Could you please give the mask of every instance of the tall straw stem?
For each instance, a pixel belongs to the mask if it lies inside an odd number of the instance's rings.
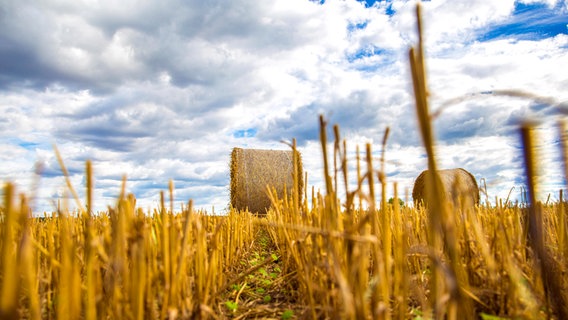
[[[341,166],[341,162],[340,157],[341,159],[340,140],[339,127],[336,123],[333,127],[334,137],[334,145],[333,166],[334,164],[333,176],[334,190],[337,194],[338,188],[338,177],[339,175],[338,162],[340,163],[339,166]]]
[[[161,315],[160,319],[166,319],[169,305],[170,291],[171,282],[170,263],[170,235],[169,231],[170,221],[170,216],[165,206],[164,192],[162,191],[160,194],[160,214],[162,225],[161,223],[162,246],[161,248],[163,256],[163,268],[164,288],[164,292],[162,304]]]
[[[174,181],[170,180],[168,185],[169,193],[169,199],[170,209],[168,214],[169,216],[169,225],[166,225],[168,231],[169,243],[167,255],[169,256],[169,279],[170,283],[169,290],[169,297],[170,305],[173,305],[173,297],[176,293],[174,291],[175,287],[172,283],[174,278],[177,265],[177,255],[179,247],[177,240],[175,229],[174,203]]]
[[[84,230],[84,243],[86,259],[85,274],[86,272],[86,286],[87,292],[85,296],[85,307],[86,309],[85,320],[97,320],[96,297],[96,287],[95,270],[98,269],[95,253],[93,246],[93,223],[92,219],[93,207],[93,193],[94,187],[92,165],[91,161],[89,159],[86,163],[86,209],[83,214]]]
[[[28,213],[32,214],[28,204],[27,198],[22,194],[20,197],[20,221],[22,225],[21,237],[19,242],[19,246],[18,250],[19,254],[18,261],[20,272],[22,276],[22,281],[24,290],[29,300],[29,319],[39,320],[41,317],[40,303],[38,287],[37,264],[32,245],[33,241],[33,233],[31,225],[33,218],[28,217]]]
[[[361,161],[360,148],[358,144],[356,147],[356,162],[357,182],[357,190],[362,190],[363,178],[361,172]],[[362,203],[363,201],[363,197],[359,195],[358,200],[358,211],[361,212],[363,207]]]
[[[391,275],[392,263],[392,243],[391,220],[391,211],[387,204],[387,184],[385,162],[386,147],[390,129],[391,128],[387,127],[383,136],[380,163],[380,169],[378,173],[379,181],[381,185],[381,199],[380,222],[382,241],[382,277],[387,281],[381,281],[381,285],[382,297],[388,306],[390,300],[392,279]],[[385,308],[384,319],[391,319],[390,308]]]
[[[565,263],[568,263],[568,232],[567,227],[568,221],[566,218],[566,208],[562,190],[560,192],[559,215],[559,230],[558,234],[559,250],[559,254],[562,256]],[[560,121],[559,126],[559,132],[561,147],[562,164],[563,164],[565,182],[566,181],[568,182],[568,130],[566,121]]]
[[[445,274],[447,284],[455,284],[454,288],[450,286],[450,299],[448,303],[447,319],[456,319],[459,313],[467,318],[472,318],[473,309],[470,300],[464,297],[463,290],[468,291],[468,280],[464,268],[460,263],[454,228],[454,220],[449,214],[444,198],[445,193],[438,174],[435,158],[434,141],[428,102],[428,95],[425,66],[423,40],[423,30],[421,14],[421,6],[418,2],[416,9],[417,24],[419,41],[417,50],[411,48],[409,53],[419,126],[426,151],[428,160],[428,169],[430,173],[426,182],[428,187],[427,195],[429,207],[429,241],[435,252],[439,251],[443,242],[451,263],[451,268]],[[442,275],[440,269],[436,268],[433,277],[434,314],[435,318],[440,318],[444,312],[441,304],[443,288]]]
[[[61,267],[59,271],[59,283],[57,301],[57,319],[79,319],[81,310],[81,281],[78,266],[75,262],[75,256],[76,244],[74,240],[75,236],[73,228],[72,218],[62,211],[59,213],[60,233]]]
[[[137,320],[141,320],[148,316],[145,313],[144,298],[145,292],[150,291],[147,286],[150,271],[148,266],[147,257],[151,255],[146,245],[146,240],[149,236],[148,229],[143,212],[139,212],[133,219],[131,235],[132,242],[129,247],[131,263],[129,274],[130,276],[129,295],[133,319]],[[133,196],[128,199],[131,201],[123,201],[127,212],[135,212]]]
[[[374,172],[372,157],[371,145],[367,142],[366,147],[367,177],[369,192],[369,206],[367,215],[370,216],[371,228],[371,235],[378,236],[380,232],[379,222],[377,216],[375,191]],[[379,245],[375,244],[371,250],[372,268],[372,273],[375,279],[383,276],[382,272],[381,263],[382,258]],[[373,313],[373,318],[382,318],[382,304],[380,298],[381,298],[379,288],[371,288],[371,309]]]
[[[537,166],[538,160],[536,159],[535,148],[534,124],[530,123],[524,123],[521,127],[520,132],[523,145],[523,152],[525,164],[525,171],[527,183],[529,203],[528,214],[528,241],[536,256],[535,267],[540,271],[544,287],[547,300],[551,302],[551,306],[560,319],[568,319],[568,300],[565,293],[567,288],[560,275],[562,268],[545,246],[543,230],[542,205],[537,202],[538,187],[537,178]]]
[[[393,185],[394,191],[394,202],[393,209],[394,225],[399,227],[394,229],[393,239],[394,243],[393,257],[394,261],[393,266],[393,295],[396,304],[392,307],[398,307],[394,313],[399,316],[397,318],[401,320],[405,319],[407,307],[408,307],[408,292],[409,288],[408,283],[408,269],[406,261],[407,248],[406,233],[406,227],[402,220],[402,214],[398,198],[398,185],[395,181]]]
[[[69,191],[72,195],[76,203],[77,207],[80,212],[83,212],[84,210],[78,195],[73,186],[70,179],[69,175],[68,170],[67,170],[62,157],[56,145],[53,145],[54,151],[59,164],[65,179],[66,184]]]
[[[193,200],[189,200],[187,208],[183,212],[183,235],[180,248],[180,253],[178,258],[177,267],[172,285],[172,292],[177,295],[177,290],[181,283],[182,276],[184,273],[188,258],[188,252],[190,251],[190,247],[192,238],[191,230],[192,222],[193,217],[194,219],[193,206]],[[171,302],[176,303],[180,303],[179,299],[176,299]]]
[[[335,124],[333,128],[334,130],[334,138],[335,136],[334,148],[335,152],[334,163],[339,162],[339,168],[336,168],[334,180],[335,180],[335,192],[337,195],[338,189],[338,178],[340,171],[343,178],[343,185],[346,196],[349,194],[348,187],[347,162],[346,140],[341,141],[339,125]],[[337,207],[340,208],[339,198],[338,200]],[[347,200],[347,205],[349,202]],[[346,209],[349,210],[349,208]]]
[[[292,208],[294,217],[298,217],[300,210],[301,195],[302,189],[300,183],[302,178],[299,172],[299,165],[300,163],[299,154],[297,150],[297,143],[295,137],[292,141],[292,153],[293,167],[292,165],[293,171],[293,185],[292,192],[293,208]]]
[[[428,194],[440,195],[439,184],[435,183],[436,171],[436,165],[433,158],[433,147],[431,137],[432,136],[430,127],[426,94],[426,87],[423,67],[421,42],[416,53],[414,48],[410,48],[409,55],[413,81],[416,106],[421,134],[428,158],[428,168],[431,173],[426,182],[430,191]],[[439,212],[441,204],[437,201],[430,201],[429,219],[428,240],[431,247],[436,251],[441,250],[441,241],[439,234],[441,217]],[[437,308],[436,301],[441,301],[443,294],[442,272],[435,267],[432,274],[432,285],[431,289],[432,295],[432,305],[434,312],[434,317],[438,319],[442,317],[442,312]],[[421,34],[420,15],[420,6],[418,3],[417,8],[417,13],[419,24],[419,35]]]
[[[343,155],[341,160],[342,176],[343,174],[344,189],[346,194],[349,194],[348,187],[348,173],[347,152],[347,143],[345,139],[342,141],[343,149]],[[350,204],[348,210],[352,210],[352,206]]]
[[[327,145],[327,124],[324,120],[322,115],[320,115],[320,137],[322,146],[322,150],[324,165],[324,173],[326,184],[326,194],[324,198],[325,205],[324,210],[328,217],[323,221],[325,222],[324,227],[330,227],[334,230],[337,230],[338,217],[336,208],[338,207],[337,202],[336,190],[334,188],[332,178],[329,172],[328,154]]]
[[[331,178],[329,174],[329,167],[327,147],[327,134],[326,130],[327,124],[324,120],[323,115],[320,115],[320,140],[322,147],[322,151],[324,170],[324,176],[326,188],[326,194],[330,195],[333,191],[333,186]]]
[[[2,261],[1,271],[2,277],[2,281],[0,297],[0,319],[19,319],[18,308],[19,277],[17,269],[17,265],[15,245],[15,232],[17,228],[17,218],[18,212],[13,206],[13,200],[14,186],[9,183],[4,187],[3,216],[0,216],[0,223],[2,240],[0,252]]]

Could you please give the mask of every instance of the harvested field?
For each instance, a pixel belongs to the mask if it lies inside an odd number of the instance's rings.
[[[136,197],[126,191],[126,180],[115,203],[104,212],[92,212],[93,174],[89,160],[85,167],[86,199],[74,198],[80,208],[73,212],[64,207],[41,218],[30,217],[30,203],[35,195],[17,191],[11,183],[4,185],[0,207],[0,319],[417,319],[568,319],[568,222],[563,192],[559,192],[559,201],[543,203],[536,200],[538,162],[535,151],[536,132],[529,123],[521,127],[523,158],[529,197],[527,203],[512,203],[505,199],[477,204],[471,210],[452,211],[440,186],[430,178],[425,182],[431,193],[429,208],[387,202],[386,187],[391,185],[385,172],[377,170],[370,143],[353,167],[348,162],[346,142],[340,140],[337,125],[335,151],[327,153],[326,122],[320,118],[325,192],[313,192],[310,201],[299,201],[302,190],[302,176],[296,151],[277,153],[283,163],[291,165],[271,176],[276,153],[233,151],[231,180],[238,195],[231,194],[232,207],[225,217],[217,217],[195,210],[191,201],[179,209],[173,209],[173,183],[170,183],[169,198],[162,192],[159,206],[148,212],[136,206]],[[428,159],[428,170],[438,171],[427,94],[422,43],[409,52],[420,131]],[[336,187],[349,176],[356,177],[357,187],[346,191],[344,199],[338,195]],[[76,195],[63,164],[62,157],[56,154],[65,174],[69,194]],[[563,153],[568,154],[568,140],[560,138]],[[394,200],[398,199],[397,185],[393,180]],[[243,181],[255,187],[247,192]],[[340,164],[341,168],[333,167],[329,163]],[[268,191],[267,202],[262,190]],[[347,171],[355,166],[356,173]]]
[[[281,201],[272,193],[273,204],[266,214],[259,216],[246,211],[231,210],[226,217],[211,216],[193,209],[191,202],[176,212],[171,212],[163,193],[161,206],[151,213],[135,207],[135,198],[124,191],[114,207],[98,213],[60,211],[40,219],[28,217],[27,196],[18,194],[11,185],[6,185],[0,214],[1,302],[0,316],[4,319],[99,319],[104,318],[127,319],[255,319],[365,319],[384,318],[411,319],[444,317],[449,319],[562,318],[568,280],[565,265],[568,249],[567,221],[564,202],[533,205],[539,213],[538,228],[527,228],[527,207],[502,202],[496,206],[481,204],[465,214],[448,214],[442,226],[432,230],[432,216],[427,210],[383,202],[384,193],[372,198],[374,184],[366,173],[358,177],[360,200],[335,205],[336,193],[315,193],[310,205],[306,202]],[[328,174],[332,185],[343,177]],[[362,162],[358,166],[372,168],[372,162]],[[543,245],[536,246],[534,240],[539,235]],[[381,190],[388,181],[380,181]],[[432,242],[437,238],[446,242]]]

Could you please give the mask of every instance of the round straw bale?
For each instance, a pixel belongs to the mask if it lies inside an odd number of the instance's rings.
[[[462,168],[456,168],[454,169],[438,170],[438,174],[440,178],[443,187],[445,191],[444,198],[452,201],[454,206],[457,207],[461,204],[465,207],[471,207],[479,203],[480,198],[479,193],[479,189],[475,177],[469,172]],[[427,187],[429,176],[429,170],[424,170],[416,179],[414,185],[412,194],[415,204],[423,203],[426,204],[429,197]]]
[[[294,163],[293,151],[267,150],[234,148],[231,155],[230,174],[230,192],[231,206],[238,210],[248,210],[253,213],[265,214],[272,204],[267,192],[268,187],[275,189],[279,199],[282,199],[285,191],[289,198],[292,195]],[[300,153],[296,152],[297,156],[298,198],[301,201],[303,185],[303,171]]]

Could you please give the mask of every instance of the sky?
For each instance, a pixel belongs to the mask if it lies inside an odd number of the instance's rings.
[[[232,147],[287,150],[286,142],[296,139],[308,176],[308,185],[322,190],[323,170],[318,118],[322,114],[330,125],[337,124],[347,142],[352,170],[357,146],[372,145],[377,169],[386,127],[390,128],[385,165],[389,197],[396,181],[401,198],[411,192],[413,181],[427,165],[416,116],[407,51],[417,43],[415,1],[297,0],[210,0],[40,1],[2,0],[0,8],[0,183],[13,182],[18,190],[32,198],[33,212],[55,211],[57,201],[69,196],[53,147],[58,147],[80,199],[85,199],[85,161],[93,161],[96,211],[115,205],[125,175],[126,189],[137,197],[137,205],[146,210],[158,208],[161,190],[167,192],[170,179],[175,185],[175,209],[192,199],[196,208],[222,214],[229,206],[229,164]],[[426,64],[438,164],[441,168],[464,167],[472,173],[487,192],[481,199],[519,199],[525,181],[518,126],[525,121],[534,121],[538,140],[540,199],[558,200],[558,190],[565,189],[558,122],[565,119],[568,104],[568,0],[434,0],[422,2]]]

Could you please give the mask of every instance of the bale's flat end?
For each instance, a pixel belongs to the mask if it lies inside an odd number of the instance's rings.
[[[238,211],[247,210],[253,213],[264,214],[270,208],[272,204],[267,192],[267,187],[274,188],[279,198],[283,198],[285,190],[288,195],[292,195],[294,164],[294,155],[292,151],[251,149],[234,148],[231,153],[230,172],[230,198],[231,206]],[[297,164],[299,185],[297,189],[301,197],[303,184],[301,157],[298,151]]]

